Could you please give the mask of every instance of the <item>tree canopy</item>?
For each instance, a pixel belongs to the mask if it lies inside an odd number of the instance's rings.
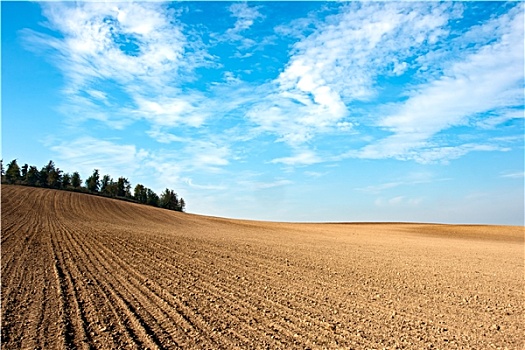
[[[35,166],[24,164],[21,168],[15,158],[8,164],[5,170],[3,160],[0,161],[1,171],[1,179],[2,183],[22,185],[83,192],[132,201],[139,203],[181,212],[185,212],[185,201],[181,196],[180,199],[175,191],[167,188],[160,197],[152,190],[141,184],[137,184],[134,188],[133,194],[131,191],[132,185],[127,177],[120,176],[115,182],[108,173],[100,178],[100,174],[98,169],[94,169],[92,174],[85,181],[85,187],[82,186],[82,181],[79,173],[76,171],[72,173],[66,173],[57,167],[52,160],[40,170]]]

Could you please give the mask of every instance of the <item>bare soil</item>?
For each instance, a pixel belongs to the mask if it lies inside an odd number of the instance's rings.
[[[474,226],[399,223],[325,224],[276,223],[234,220],[186,214],[78,193],[14,186],[2,186],[1,283],[1,340],[3,349],[346,349],[456,349],[524,349],[524,227]]]

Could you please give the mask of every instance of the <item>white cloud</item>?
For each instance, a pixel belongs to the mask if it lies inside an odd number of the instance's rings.
[[[178,24],[175,11],[163,3],[153,2],[99,3],[95,2],[65,3],[41,3],[48,27],[60,35],[55,37],[27,29],[22,32],[27,47],[33,50],[49,53],[52,61],[63,72],[66,82],[64,104],[60,109],[66,115],[76,115],[76,122],[91,119],[101,121],[111,127],[120,127],[143,117],[153,125],[172,126],[181,124],[196,127],[201,125],[207,114],[197,110],[196,104],[202,102],[202,95],[193,92],[185,93],[180,89],[182,83],[193,79],[195,68],[210,65],[213,58],[204,52],[202,43],[195,39],[190,40],[182,33],[182,25]]]
[[[107,103],[107,94],[101,91],[97,90],[89,89],[91,90],[86,90],[86,94],[87,93],[92,97],[99,100],[104,102]]]
[[[516,112],[500,114],[506,108],[523,106],[523,12],[520,5],[508,13],[495,18],[472,30],[488,32],[484,26],[495,29],[492,40],[481,39],[462,53],[457,49],[463,46],[464,38],[453,37],[453,47],[445,49],[436,42],[448,39],[450,22],[462,16],[462,5],[450,3],[366,3],[354,3],[343,7],[339,14],[328,17],[324,22],[304,21],[304,27],[313,24],[317,26],[311,34],[294,44],[289,61],[282,73],[267,87],[268,93],[245,114],[262,131],[277,135],[277,141],[287,143],[296,154],[319,135],[351,130],[362,124],[389,132],[390,136],[377,139],[358,151],[350,151],[343,157],[412,159],[424,163],[454,159],[472,151],[495,151],[509,149],[495,143],[473,142],[466,144],[443,143],[444,138],[437,139],[436,135],[456,126],[469,126],[473,123],[486,127],[519,117]],[[379,110],[388,112],[384,117],[368,117],[361,123],[358,114],[353,114],[353,101],[370,101],[378,96],[380,87],[376,86],[378,76],[401,75],[411,69],[434,64],[440,67],[429,74],[419,76],[424,82],[405,91],[406,101],[400,103],[380,105]],[[294,164],[301,164],[301,157],[293,156],[273,160]],[[483,120],[483,115],[489,112],[502,117]],[[418,61],[417,57],[434,52],[438,55],[425,57],[425,61]]]
[[[239,184],[240,185],[244,187],[249,191],[260,190],[264,190],[288,185],[293,184],[293,182],[289,180],[283,179],[279,179],[272,181],[268,182],[256,181],[240,181]]]
[[[191,178],[184,178],[183,181],[188,184],[191,188],[202,190],[213,190],[222,191],[227,190],[227,187],[223,185],[207,185],[195,184]]]
[[[432,146],[431,140],[434,135],[453,126],[467,125],[470,119],[475,118],[483,113],[505,109],[509,107],[523,105],[523,82],[524,78],[523,65],[523,12],[517,12],[506,27],[502,28],[496,41],[481,47],[464,58],[451,64],[442,77],[417,87],[410,92],[408,100],[393,106],[394,113],[379,119],[377,125],[393,133],[392,135],[377,141],[363,148],[357,156],[365,158],[383,158],[394,157],[400,159],[413,159],[423,162],[444,159],[454,159],[471,151],[484,150],[506,150],[496,145],[478,144],[480,145],[469,144],[458,146]],[[488,123],[495,123],[491,119]]]
[[[396,61],[394,62],[393,73],[395,75],[401,75],[407,70],[408,66],[409,65],[405,62],[400,62]]]
[[[178,97],[158,96],[154,98],[148,98],[138,95],[134,96],[137,109],[129,112],[131,115],[135,114],[146,120],[150,121],[152,125],[160,127],[172,127],[180,125],[187,125],[193,127],[200,127],[209,115],[208,112],[198,107],[198,103],[202,103],[204,99],[196,94]]]
[[[525,172],[521,171],[517,171],[519,172],[508,172],[501,175],[502,178],[506,178],[517,179],[524,178],[525,176]]]
[[[219,172],[221,166],[228,165],[231,152],[228,146],[219,144],[209,141],[194,140],[185,144],[183,152],[189,156],[186,160],[185,165],[190,169],[206,169],[204,170]]]
[[[81,89],[93,79],[114,79],[122,83],[129,83],[138,77],[142,83],[159,87],[165,82],[166,73],[178,70],[182,63],[180,58],[184,51],[185,39],[179,28],[171,24],[170,12],[160,4],[152,3],[123,3],[116,6],[110,3],[96,3],[89,2],[76,4],[66,3],[43,3],[43,9],[51,28],[60,32],[64,38],[53,40],[62,62],[61,66],[74,88]]]
[[[525,112],[522,107],[521,109],[515,109],[507,110],[503,109],[498,111],[493,114],[491,114],[485,118],[476,121],[476,126],[485,129],[494,129],[498,126],[506,123],[513,120],[521,119],[525,119]]]
[[[146,132],[149,136],[157,141],[157,142],[162,143],[168,144],[174,142],[191,142],[191,138],[179,136],[168,132],[163,131],[161,128],[157,127],[153,129]]]
[[[64,141],[53,145],[49,148],[57,154],[57,164],[63,164],[68,168],[67,171],[79,171],[82,175],[87,177],[95,168],[99,169],[101,174],[110,174],[115,177],[122,176],[133,176],[140,168],[143,162],[149,158],[150,154],[145,149],[139,149],[134,145],[126,144],[122,145],[111,141],[98,139],[91,137],[83,137],[72,141]]]
[[[398,197],[394,197],[388,200],[388,204],[393,205],[397,205],[401,203],[404,199],[406,197],[402,196],[396,196]]]
[[[319,178],[324,176],[328,174],[328,172],[322,172],[310,171],[306,171],[303,173],[307,176],[314,178]]]
[[[298,165],[309,165],[321,162],[323,160],[313,152],[308,150],[298,152],[298,153],[292,156],[288,157],[277,158],[272,160],[271,163],[281,163],[287,165],[293,166]]]
[[[471,152],[480,151],[495,151],[506,152],[512,149],[508,147],[502,147],[497,145],[481,144],[465,144],[458,146],[447,146],[424,149],[424,148],[407,154],[407,158],[416,160],[418,162],[424,164],[438,162],[446,163],[451,160],[459,158]]]
[[[115,178],[126,175],[133,184],[141,183],[157,192],[162,191],[165,187],[174,188],[179,191],[189,187],[203,191],[224,190],[226,185],[220,184],[203,184],[195,183],[195,178],[204,175],[209,177],[215,174],[223,174],[223,168],[228,164],[231,157],[231,152],[228,146],[215,142],[186,139],[184,144],[176,149],[167,149],[147,150],[117,139],[104,139],[85,136],[69,141],[49,141],[50,148],[54,153],[53,160],[67,171],[79,171],[83,178],[89,176],[95,168],[100,170],[100,175],[109,174]]]
[[[431,43],[448,33],[444,28],[450,18],[459,16],[452,10],[455,5],[428,3],[424,4],[384,3],[352,3],[341,7],[340,13],[327,17],[324,22],[313,20],[295,21],[293,33],[297,33],[297,25],[309,28],[313,23],[316,27],[312,33],[293,45],[289,61],[280,75],[268,85],[269,93],[246,113],[246,117],[263,131],[278,135],[278,140],[286,143],[294,149],[299,149],[319,135],[339,131],[349,131],[357,124],[349,106],[354,101],[368,101],[376,95],[375,79],[380,75],[392,73],[392,62],[396,62],[395,73],[402,74],[409,66],[404,62],[398,63],[405,57],[417,54],[424,43]],[[294,157],[280,159],[288,163],[300,163],[300,158]],[[280,32],[285,31],[284,26],[275,29]]]
[[[248,141],[265,134],[290,147],[291,155],[273,159],[269,163],[302,166],[352,157],[408,159],[423,163],[452,160],[473,151],[504,151],[510,148],[494,139],[461,141],[445,136],[448,129],[458,126],[493,128],[505,122],[523,117],[523,5],[516,5],[514,10],[473,28],[466,34],[448,36],[452,22],[461,16],[461,3],[351,3],[333,6],[341,11],[320,21],[313,16],[295,21],[287,32],[284,26],[275,29],[276,33],[296,34],[301,39],[290,45],[289,59],[274,78],[259,87],[244,81],[236,67],[220,67],[228,69],[199,91],[185,86],[198,77],[196,71],[200,67],[218,67],[217,60],[205,51],[206,47],[194,33],[192,38],[170,7],[161,3],[94,3],[44,3],[43,7],[49,28],[61,34],[55,37],[29,30],[23,32],[27,45],[53,53],[52,58],[66,77],[64,113],[80,119],[91,119],[120,130],[139,119],[149,124],[147,135],[171,148],[152,152],[145,162],[155,159],[169,165],[157,168],[161,173],[181,181],[192,171],[220,172],[236,158],[235,142]],[[224,35],[246,47],[254,45],[247,36],[255,23],[264,18],[261,8],[235,2],[229,8],[235,23]],[[381,101],[381,78],[396,79],[418,77],[418,84],[411,85],[404,91],[403,102],[383,104],[374,111],[358,109],[357,105]],[[351,142],[358,138],[364,146],[341,155],[321,157],[313,149],[320,137],[333,134],[344,135]],[[451,47],[439,42],[450,39]],[[369,187],[370,193],[382,189]],[[382,186],[397,186],[397,181]],[[438,67],[425,70],[424,65]],[[68,153],[59,147],[56,152]],[[367,134],[354,136],[364,130]]]
[[[468,143],[455,146],[438,146],[423,141],[416,136],[420,135],[407,135],[397,134],[387,138],[366,147],[359,151],[350,151],[343,157],[352,157],[368,159],[372,159],[395,158],[401,160],[414,160],[422,164],[426,164],[438,162],[447,163],[451,160],[459,158],[471,152],[478,151],[508,151],[512,148],[502,146],[495,144],[482,144]]]
[[[395,188],[404,184],[403,182],[386,182],[388,183],[384,183],[377,185],[370,185],[362,188],[358,188],[356,189],[365,192],[375,193],[379,193],[387,189]]]
[[[370,4],[353,3],[342,8],[341,14],[329,17],[312,35],[294,45],[293,56],[285,71],[278,79],[284,89],[292,89],[315,94],[315,88],[319,86],[328,86],[345,102],[369,98],[373,93],[374,77],[389,67],[391,62],[409,54],[430,38],[442,36],[446,33],[442,28],[447,22],[450,15],[445,12],[451,7],[446,4],[427,4],[375,3]]]
[[[217,38],[221,41],[235,42],[237,49],[243,51],[252,48],[260,43],[247,36],[242,35],[257,21],[264,19],[265,16],[260,13],[257,6],[248,6],[248,3],[244,2],[240,2],[231,4],[228,9],[230,12],[232,17],[236,18],[233,28],[229,28],[224,34]],[[238,51],[235,55],[235,57],[244,58],[249,57],[253,54],[249,53],[242,54]]]
[[[356,188],[356,190],[368,193],[378,194],[384,191],[403,186],[411,186],[423,184],[434,183],[451,180],[448,178],[436,178],[432,173],[426,172],[411,172],[400,178],[394,179],[394,181],[390,181],[378,184],[366,186],[360,188]]]
[[[236,18],[236,21],[233,28],[228,29],[227,34],[231,35],[235,35],[250,28],[253,25],[254,21],[260,18],[264,18],[264,16],[259,12],[257,7],[251,7],[245,2],[233,3],[229,8],[232,16]]]

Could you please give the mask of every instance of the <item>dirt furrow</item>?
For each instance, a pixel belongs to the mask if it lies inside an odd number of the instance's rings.
[[[220,276],[210,272],[210,266],[195,264],[193,259],[191,263],[180,260],[178,266],[173,265],[161,259],[157,259],[149,263],[140,263],[141,269],[145,275],[153,276],[162,270],[163,274],[153,280],[159,281],[168,280],[166,284],[156,288],[172,290],[172,286],[169,282],[169,277],[180,276],[189,273],[194,277],[186,275],[185,279],[195,281],[197,283],[187,283],[185,289],[190,298],[183,298],[193,305],[194,309],[199,309],[199,305],[210,305],[206,309],[214,310],[218,308],[229,311],[219,319],[213,312],[208,315],[210,322],[216,325],[214,329],[223,333],[231,334],[232,338],[239,338],[239,341],[245,341],[246,337],[235,330],[241,328],[243,333],[249,334],[258,340],[267,336],[270,342],[274,343],[266,330],[258,330],[249,324],[255,323],[254,317],[249,315],[253,310],[252,306],[254,303],[259,305],[264,301],[264,297],[259,296],[255,293],[247,293],[246,287],[240,286],[238,281],[226,286],[220,282],[225,279],[222,271]],[[133,258],[140,261],[140,254],[136,248],[129,249],[133,254]],[[149,266],[162,266],[162,268],[148,269]],[[155,255],[143,253],[153,260]],[[148,285],[155,285],[155,282],[148,281]],[[290,309],[284,308],[282,312],[288,312]],[[122,250],[118,255],[124,257]],[[300,337],[295,333],[295,338]],[[274,303],[273,305],[282,306]],[[123,241],[121,246],[125,245]],[[163,251],[168,249],[159,249]],[[251,300],[251,303],[245,301]],[[245,294],[242,296],[238,293]]]
[[[204,272],[198,273],[202,270],[211,268],[202,264],[201,269],[198,264],[192,263],[191,267],[194,278],[199,282],[200,288],[196,284],[190,285],[191,291],[190,296],[203,295],[210,295],[200,302],[205,303],[211,299],[210,306],[216,307],[228,310],[227,317],[220,320],[215,319],[214,323],[219,325],[219,329],[224,332],[232,332],[232,324],[242,328],[249,328],[245,330],[258,339],[265,336],[273,343],[277,341],[277,334],[272,333],[280,333],[279,337],[285,336],[297,342],[301,339],[300,331],[292,325],[302,320],[303,325],[308,323],[314,331],[320,327],[328,328],[327,324],[319,320],[309,317],[307,313],[298,314],[296,318],[290,314],[295,312],[284,302],[280,302],[270,299],[266,300],[256,293],[247,292],[250,288],[240,285],[239,280],[226,285],[219,281],[228,281],[231,276],[225,278],[225,271],[221,271],[221,276],[215,275],[210,279]],[[272,310],[274,317],[265,323],[272,324],[271,332],[266,328],[262,329],[259,338],[253,328],[247,325],[254,323],[254,317],[246,315],[253,311],[248,303],[244,303],[243,300],[249,300],[258,305],[266,305],[266,309]],[[156,261],[156,264],[140,264],[144,269],[148,266],[163,266],[159,271],[168,272],[169,276],[180,275],[179,271],[173,272],[173,266],[162,261]],[[262,313],[258,320],[263,323],[266,314]],[[145,271],[145,275],[153,275],[156,271]],[[130,248],[136,258],[138,249]],[[281,314],[287,315],[285,319],[277,316]],[[168,251],[167,246],[158,250]],[[152,244],[142,244],[142,246],[149,246]],[[162,280],[160,276],[155,280]],[[333,338],[333,334],[326,335]],[[179,262],[184,266],[184,261]],[[118,254],[122,257],[122,251]],[[262,307],[260,312],[265,309]]]
[[[276,315],[284,314],[287,318],[274,317],[267,320],[268,324],[272,324],[272,329],[277,330],[280,336],[284,335],[295,341],[302,339],[294,325],[300,322],[304,324],[310,324],[313,330],[328,326],[318,317],[311,317],[313,309],[301,313],[296,307],[290,307],[289,299],[279,300],[278,295],[287,295],[286,290],[290,287],[295,287],[283,281],[276,283],[265,274],[260,275],[266,277],[266,281],[261,282],[253,268],[247,267],[250,261],[248,256],[246,259],[241,259],[242,263],[230,260],[228,266],[221,266],[216,264],[212,267],[221,275],[205,281],[207,276],[203,273],[197,278],[202,290],[214,291],[213,295],[218,296],[223,299],[215,305],[221,305],[225,304],[230,311],[230,315],[234,316],[240,321],[253,321],[253,316],[245,320],[245,315],[251,308],[253,304],[260,306],[260,313],[259,322],[263,321],[267,315],[261,310],[269,310]],[[191,266],[197,271],[210,269],[202,258],[193,260],[203,266],[199,269],[199,264],[192,263]],[[229,274],[229,270],[240,272],[246,272],[245,275],[250,276],[250,280],[254,280],[259,283],[245,282],[249,278],[241,277],[237,274]],[[284,285],[282,289],[272,291],[271,296],[266,289],[275,285]],[[159,249],[169,251],[170,255],[177,254],[166,247],[159,247]],[[315,309],[319,309],[320,303],[315,303]],[[251,265],[257,266],[262,264],[259,262]],[[267,329],[263,336],[269,335]],[[242,302],[250,300],[252,304]],[[269,337],[276,336],[272,333]],[[335,336],[329,335],[331,339]],[[296,288],[290,290],[297,290]]]
[[[285,319],[281,319],[277,316],[274,316],[273,322],[268,321],[267,324],[272,324],[272,331],[270,332],[265,328],[263,336],[268,335],[268,339],[272,336],[276,337],[276,335],[271,333],[275,331],[282,334],[286,334],[289,338],[293,338],[295,340],[301,339],[301,336],[296,333],[300,330],[293,328],[288,332],[286,329],[299,321],[304,322],[302,327],[308,323],[313,331],[320,328],[329,328],[330,326],[325,322],[319,321],[308,316],[311,312],[299,314],[299,317],[295,318],[289,314],[293,311],[283,301],[283,306],[279,302],[275,302],[271,299],[265,303],[272,301],[272,305],[267,305],[266,308],[270,310],[276,315],[283,314],[287,315]],[[209,293],[213,291],[212,295],[216,296],[212,298],[213,302],[209,304],[218,306],[231,311],[227,314],[231,316],[235,315],[234,320],[232,323],[243,324],[242,319],[238,314],[244,314],[243,310],[250,310],[246,308],[239,308],[231,307],[231,304],[224,300],[217,301],[217,295],[226,295],[226,301],[228,299],[227,295],[231,295],[233,288],[231,287],[239,284],[237,281],[232,284],[221,286],[216,275],[210,283],[201,288]],[[242,292],[248,289],[246,288],[239,287],[239,290],[236,286],[235,290],[236,290],[245,295],[242,296],[237,293],[234,297],[238,300],[256,300],[261,297],[254,293],[249,294]],[[192,274],[198,273],[202,269],[192,262]],[[205,279],[204,274],[200,274],[196,279],[202,284]],[[199,294],[198,288],[196,291],[196,284],[190,287],[196,293],[189,293],[192,295]],[[229,278],[225,278],[223,273],[221,272],[220,280],[225,282]],[[223,328],[227,330],[231,328],[227,322],[224,322],[225,326]],[[167,271],[167,265],[163,264],[163,268],[159,271]],[[155,264],[140,264],[143,266],[155,266]],[[326,337],[334,338],[334,335],[328,333]],[[136,255],[137,249],[132,248],[131,251]],[[249,317],[249,321],[245,323],[253,322],[253,317]],[[143,272],[146,274],[151,274],[156,272]],[[172,271],[168,271],[170,275],[178,275],[172,273]],[[238,306],[242,306],[243,302],[238,302]],[[256,304],[261,304],[262,301],[257,301]],[[274,295],[273,300],[277,293],[273,293]],[[237,317],[237,322],[235,322],[235,317]],[[339,335],[335,335],[336,339]],[[275,280],[273,284],[276,285]],[[214,293],[216,289],[218,292]],[[291,332],[295,329],[294,333]],[[147,244],[141,244],[147,246]],[[157,264],[161,264],[159,261]],[[160,281],[160,278],[156,279]]]
[[[29,271],[28,265],[25,265],[25,261],[21,261],[12,271],[9,281],[2,281],[2,342],[5,346],[20,347],[25,324],[24,315],[24,309],[19,312],[17,311],[22,306],[26,306],[29,298],[26,288],[28,283],[26,281]]]
[[[99,323],[91,316],[99,314],[94,308],[96,304],[89,293],[84,282],[83,276],[78,267],[78,261],[74,249],[72,249],[67,233],[71,228],[63,223],[65,211],[61,210],[61,206],[70,207],[74,207],[70,195],[63,197],[60,202],[58,195],[53,198],[53,206],[50,210],[53,214],[49,224],[52,229],[52,243],[56,257],[59,275],[63,287],[62,294],[64,294],[65,302],[70,310],[65,310],[69,314],[70,330],[76,337],[69,340],[75,342],[75,347],[92,348],[96,348],[97,340],[94,336],[93,329]],[[86,262],[80,262],[81,265]]]
[[[152,289],[153,285],[148,282],[148,286],[144,286],[144,281],[149,279],[137,270],[130,267],[129,263],[119,258],[118,255],[111,251],[107,251],[104,246],[98,246],[97,249],[91,250],[91,254],[103,264],[110,262],[114,265],[116,264],[119,268],[111,267],[112,271],[119,271],[112,276],[117,279],[120,284],[133,295],[141,306],[140,310],[147,310],[156,312],[154,316],[148,313],[152,319],[152,324],[157,324],[159,333],[170,334],[178,334],[178,338],[192,337],[191,330],[193,327],[199,330],[197,335],[210,331],[207,326],[206,322],[199,318],[201,317],[190,310],[186,309],[182,303],[168,294],[165,290],[156,288]],[[178,339],[174,338],[172,342],[189,342],[189,339]],[[210,343],[210,347],[217,347],[218,343]],[[147,265],[147,262],[141,262],[141,265]],[[208,341],[213,341],[213,335]],[[175,331],[175,327],[179,329],[179,332]]]
[[[105,248],[96,244],[96,240],[86,243],[86,239],[81,242],[76,242],[83,256],[89,256],[92,264],[99,265],[99,271],[98,276],[111,276],[111,280],[107,278],[106,282],[102,282],[100,277],[97,277],[99,283],[105,283],[107,287],[106,290],[115,295],[123,301],[129,300],[131,298],[137,303],[124,303],[126,309],[137,309],[139,314],[144,313],[143,317],[151,321],[149,322],[138,320],[134,323],[142,327],[149,326],[141,332],[152,338],[161,337],[171,337],[170,333],[164,329],[164,328],[173,329],[173,322],[167,321],[166,312],[157,304],[151,305],[151,301],[148,300],[148,294],[144,292],[146,288],[137,288],[135,283],[134,287],[128,282],[133,277],[128,268],[124,265],[115,265],[114,261],[110,258],[106,256],[102,256],[101,253]],[[157,318],[164,319],[164,327],[158,334],[150,327],[160,322]],[[118,296],[121,295],[114,290],[116,288],[122,290],[123,286],[127,292],[128,298]],[[161,313],[153,318],[147,310],[152,311],[157,309]],[[167,339],[177,348],[177,341],[181,341],[174,339]],[[128,273],[122,273],[122,271],[128,271]],[[180,321],[182,317],[177,317]],[[179,332],[179,339],[181,333]]]
[[[195,265],[187,266],[186,269],[169,264],[161,260],[155,260],[151,254],[137,252],[137,250],[132,250],[135,261],[140,261],[141,270],[141,274],[137,276],[138,280],[147,276],[156,276],[147,280],[146,285],[168,302],[170,308],[175,308],[179,313],[184,306],[183,303],[192,302],[191,297],[197,294],[205,296],[210,302],[208,303],[210,307],[215,306],[224,308],[231,311],[226,315],[222,315],[222,320],[226,319],[243,327],[245,332],[256,332],[251,334],[256,336],[257,332],[241,319],[235,317],[235,308],[241,306],[245,302],[239,302],[240,298],[236,303],[227,299],[231,293],[228,289],[222,290],[217,287],[211,282],[204,286],[199,288],[194,284],[186,284],[186,287],[180,288],[180,283],[184,283],[182,279],[190,280],[189,279],[202,281],[203,272],[199,272],[199,268]],[[234,338],[238,338],[241,341],[247,338],[238,332],[233,333],[231,327],[224,327],[226,332],[232,332]],[[191,320],[193,312],[190,311],[186,318]],[[118,256],[123,257],[125,256],[122,251],[118,251]],[[218,298],[222,299],[223,303],[215,303]],[[168,281],[161,285],[155,281]],[[146,262],[140,258],[146,259],[152,258],[151,261]],[[197,277],[183,276],[190,273]],[[196,305],[192,308],[196,310],[201,309]],[[163,275],[157,275],[161,271]],[[171,292],[166,295],[165,291]],[[183,296],[188,295],[190,298]],[[219,321],[215,320],[215,324]]]
[[[10,210],[4,206],[4,210],[12,213],[6,218],[2,217],[2,234],[10,234],[14,238],[2,244],[2,342],[8,347],[14,344],[21,346],[34,347],[46,341],[41,337],[34,337],[32,333],[34,329],[40,328],[45,317],[46,295],[48,291],[48,286],[46,274],[51,270],[48,247],[45,241],[48,236],[42,223],[38,220],[32,220],[29,228],[22,230],[19,223],[28,223],[25,218],[35,216],[20,210],[21,206],[16,206],[15,210]],[[21,312],[13,312],[13,310],[18,309],[21,305],[25,305]]]
[[[86,274],[80,271],[80,266],[84,266],[90,262],[79,259],[73,247],[72,247],[67,234],[57,229],[54,233],[54,244],[60,247],[63,253],[59,258],[63,268],[63,272],[69,285],[74,286],[73,288],[68,290],[68,305],[73,308],[74,312],[71,312],[74,321],[76,333],[78,333],[77,342],[86,347],[95,348],[97,343],[103,343],[110,344],[112,339],[99,330],[103,329],[107,329],[108,325],[103,323],[104,319],[103,315],[104,305],[95,301],[89,287],[91,280],[84,275]],[[95,309],[95,305],[101,307],[101,309]]]
[[[116,285],[100,277],[112,276],[113,270],[102,264],[98,265],[99,261],[94,259],[91,251],[86,252],[83,243],[79,243],[77,239],[83,236],[81,231],[71,230],[62,232],[61,241],[66,242],[71,254],[71,268],[77,270],[77,285],[83,287],[85,295],[92,295],[102,296],[103,301],[90,302],[103,308],[95,311],[91,310],[91,331],[99,344],[107,344],[110,331],[113,343],[119,348],[125,345],[129,345],[134,347],[155,349],[160,347],[158,342],[152,336],[148,324],[136,315],[134,306],[119,293],[115,290]],[[116,318],[114,319],[103,313],[108,307]],[[93,287],[102,294],[94,294],[88,290],[87,286]],[[90,301],[84,301],[82,305],[89,305]],[[87,283],[79,282],[86,279]],[[104,300],[110,302],[105,304]]]
[[[67,201],[67,195],[65,198],[55,191],[48,191],[48,197],[45,201],[50,204],[46,218],[46,224],[51,236],[51,244],[53,255],[55,275],[60,298],[62,302],[63,338],[66,348],[89,349],[93,348],[93,344],[87,331],[87,324],[81,303],[78,293],[78,286],[75,282],[75,278],[68,263],[71,256],[63,241],[55,237],[62,229],[58,221],[61,215],[61,209],[64,204],[60,201]]]
[[[2,242],[2,275],[10,277],[14,275],[13,271],[23,259],[26,259],[29,254],[33,254],[33,246],[41,233],[45,229],[43,223],[37,220],[38,216],[18,211],[6,216],[2,212],[2,236],[14,237]],[[26,220],[26,218],[32,218],[32,220]]]
[[[51,313],[50,310],[55,310],[58,306],[57,299],[48,296],[54,293],[52,282],[48,277],[52,273],[52,264],[50,256],[50,246],[47,244],[49,235],[41,232],[39,239],[47,241],[42,243],[37,251],[33,261],[33,268],[26,273],[30,280],[29,284],[30,288],[26,293],[27,305],[24,317],[25,321],[25,325],[22,336],[21,346],[24,348],[45,348],[49,346],[56,346],[53,340],[48,339],[44,333],[38,330],[47,329],[54,333],[56,328],[56,324],[59,319],[57,314]]]

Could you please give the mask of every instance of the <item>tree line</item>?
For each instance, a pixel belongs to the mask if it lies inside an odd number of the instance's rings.
[[[94,169],[92,174],[84,181],[83,185],[79,172],[67,173],[58,168],[52,160],[46,165],[39,170],[36,166],[29,166],[27,163],[20,167],[15,159],[8,164],[6,169],[4,169],[3,160],[0,160],[1,176],[1,183],[14,184],[63,190],[75,191],[94,194],[131,201],[176,211],[184,212],[186,204],[183,198],[178,196],[176,192],[167,188],[159,196],[152,190],[141,184],[137,184],[134,188],[133,193],[131,191],[132,186],[129,180],[124,177],[119,177],[116,181],[108,174],[101,176],[98,169]]]

